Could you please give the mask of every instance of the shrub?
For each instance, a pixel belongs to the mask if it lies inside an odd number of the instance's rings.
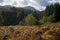
[[[36,20],[34,16],[32,14],[28,14],[30,15],[26,16],[25,20],[25,24],[28,25],[35,25]]]

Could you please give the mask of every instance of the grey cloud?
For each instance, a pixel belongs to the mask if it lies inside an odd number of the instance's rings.
[[[17,5],[17,3],[18,2],[14,1],[13,5]]]
[[[4,0],[0,0],[0,3],[4,2],[2,1]]]
[[[28,5],[28,1],[26,0],[24,0],[23,4],[26,5]]]
[[[37,3],[42,6],[46,6],[50,4],[50,1],[53,1],[51,0],[36,0]]]
[[[23,1],[18,4],[16,3],[18,2],[14,1],[13,5],[28,5],[28,1],[25,0]]]

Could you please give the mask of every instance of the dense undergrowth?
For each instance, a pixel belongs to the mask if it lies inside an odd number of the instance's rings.
[[[0,40],[60,40],[60,23],[54,23],[50,24],[45,24],[40,26],[34,25],[36,26],[16,26],[18,25],[14,26],[0,26]]]

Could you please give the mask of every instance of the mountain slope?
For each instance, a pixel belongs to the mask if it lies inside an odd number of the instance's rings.
[[[23,7],[24,9],[28,9],[34,11],[36,11],[36,9],[30,6],[26,6],[28,7]]]
[[[33,7],[29,6],[25,6],[27,7],[14,7],[20,9],[21,9],[21,8],[30,10],[35,11],[39,11]],[[4,6],[0,6],[0,9],[7,10],[13,7],[14,6],[6,5]]]

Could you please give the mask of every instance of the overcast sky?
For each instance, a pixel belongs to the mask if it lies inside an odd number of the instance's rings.
[[[20,7],[31,6],[37,9],[38,10],[44,10],[46,6],[52,3],[60,2],[60,0],[0,0],[0,5],[4,6],[5,5],[11,5],[16,7]]]

